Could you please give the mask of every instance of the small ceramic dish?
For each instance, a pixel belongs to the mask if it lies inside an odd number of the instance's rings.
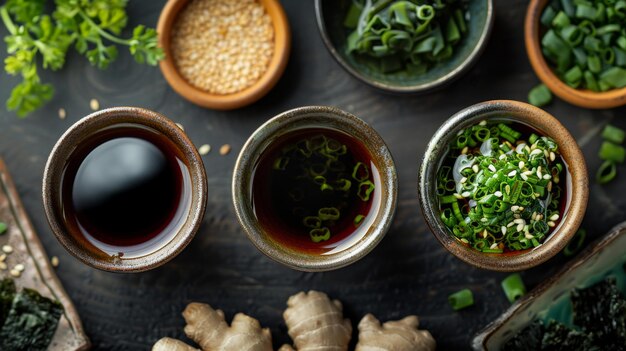
[[[190,0],[169,0],[162,11],[157,26],[159,46],[165,51],[165,59],[160,62],[159,66],[166,80],[175,91],[186,99],[198,105],[212,109],[225,110],[240,108],[255,102],[268,93],[275,85],[283,74],[289,58],[291,43],[291,35],[288,20],[282,6],[278,0],[259,0],[272,20],[274,28],[274,38],[275,42],[274,53],[266,72],[259,80],[249,87],[236,93],[223,95],[206,92],[188,83],[178,71],[171,54],[171,30],[177,18],[178,14]]]
[[[455,114],[442,125],[429,142],[420,167],[418,185],[419,199],[423,215],[433,234],[448,251],[460,259],[479,268],[498,271],[520,271],[541,264],[561,251],[578,229],[586,209],[588,197],[588,175],[583,155],[575,140],[563,125],[555,118],[543,110],[525,103],[505,100],[496,100],[481,103],[471,106]],[[436,181],[439,168],[449,150],[449,145],[459,131],[476,124],[483,120],[506,120],[525,124],[556,141],[567,170],[566,182],[567,194],[567,201],[559,224],[540,246],[514,254],[491,254],[483,253],[465,245],[451,234],[441,220],[436,189]]]
[[[602,109],[618,107],[626,104],[626,88],[614,89],[604,92],[596,92],[585,89],[576,89],[569,86],[560,80],[546,61],[542,52],[540,35],[543,34],[540,21],[541,16],[549,0],[531,0],[528,6],[525,21],[524,35],[527,54],[534,71],[542,82],[556,95],[562,99],[576,106],[593,109]]]
[[[457,79],[465,73],[475,64],[487,45],[494,19],[493,0],[478,0],[469,2],[469,33],[455,49],[454,57],[418,76],[411,76],[405,73],[384,74],[379,72],[375,72],[346,53],[346,44],[348,32],[343,24],[346,15],[352,0],[315,0],[315,7],[318,25],[323,41],[333,57],[346,71],[361,81],[369,85],[382,90],[395,93],[427,93],[443,87]]]
[[[259,250],[272,259],[294,269],[305,271],[328,271],[346,266],[362,258],[373,249],[382,239],[391,225],[397,202],[397,174],[392,156],[379,134],[362,120],[337,108],[321,106],[309,106],[286,111],[274,117],[258,128],[250,137],[241,150],[235,166],[232,185],[233,201],[238,219],[248,237]],[[296,130],[317,129],[323,128],[345,133],[361,141],[362,145],[367,149],[380,176],[380,181],[376,193],[378,207],[370,210],[373,215],[366,220],[368,226],[359,237],[335,248],[330,252],[319,254],[296,250],[282,245],[271,236],[256,216],[252,196],[253,179],[256,167],[264,151],[285,134]]]
[[[588,287],[602,280],[609,274],[615,275],[620,286],[626,286],[626,272],[623,265],[626,260],[626,221],[612,229],[609,234],[570,262],[560,271],[552,277],[535,288],[516,302],[504,313],[473,338],[472,345],[473,350],[487,350],[494,351],[502,349],[505,342],[537,318],[543,319],[547,317],[570,325],[572,316],[571,305],[568,300],[569,294],[573,289]]]
[[[116,107],[95,112],[80,120],[68,129],[60,138],[52,150],[44,170],[42,194],[45,213],[53,233],[66,250],[85,264],[102,270],[118,272],[139,272],[155,268],[171,260],[183,250],[193,238],[200,226],[204,215],[207,197],[207,181],[203,162],[194,145],[177,125],[165,117],[153,111],[134,107]],[[137,253],[122,256],[112,252],[107,252],[97,247],[93,239],[81,234],[80,224],[66,216],[69,207],[63,202],[63,180],[69,164],[81,155],[77,146],[115,128],[137,128],[161,135],[171,144],[172,150],[177,156],[178,160],[184,164],[188,173],[181,177],[188,177],[190,186],[183,189],[180,197],[186,200],[180,202],[179,209],[182,214],[176,225],[168,226],[162,233],[146,242],[138,245]]]

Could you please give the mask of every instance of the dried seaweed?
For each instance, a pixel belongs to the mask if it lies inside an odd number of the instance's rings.
[[[602,350],[622,350],[626,349],[626,318],[626,301],[622,296],[616,284],[616,279],[611,277],[588,288],[573,291],[571,297],[574,313],[574,324],[580,327],[585,331],[593,335],[597,345],[602,346]]]
[[[17,294],[13,300],[10,311],[4,325],[0,331],[0,350],[25,351],[45,351],[50,343],[56,330],[63,308],[60,303],[41,296],[37,291],[29,289],[24,289]]]
[[[555,321],[550,321],[545,329],[542,342],[542,346],[540,350],[545,351],[599,351],[602,349],[595,345],[593,336],[583,331],[575,330]],[[536,347],[535,350],[539,350]]]
[[[541,321],[535,321],[506,342],[502,350],[513,351],[517,351],[540,350],[545,329]]]
[[[1,329],[8,315],[16,292],[16,288],[14,283],[12,279],[5,279],[0,282],[0,327]]]

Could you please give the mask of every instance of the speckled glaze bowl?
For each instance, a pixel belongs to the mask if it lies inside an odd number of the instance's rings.
[[[492,0],[477,0],[469,2],[470,21],[468,21],[469,33],[455,49],[453,57],[423,74],[418,76],[411,76],[405,73],[384,74],[379,72],[375,72],[346,53],[346,40],[348,33],[343,25],[344,19],[352,0],[315,0],[315,7],[318,27],[323,41],[333,57],[347,72],[366,84],[385,91],[395,93],[425,93],[434,91],[451,83],[469,70],[478,60],[487,45],[495,17]]]
[[[598,242],[590,246],[552,277],[541,284],[517,301],[504,313],[475,336],[472,342],[472,348],[477,351],[491,351],[504,350],[503,346],[507,340],[528,325],[535,319],[553,319],[571,326],[572,313],[571,304],[568,300],[570,292],[575,288],[582,288],[590,286],[602,280],[610,274],[616,277],[619,286],[626,287],[626,267],[622,266],[626,260],[626,221],[615,227]]]
[[[193,238],[201,223],[204,215],[207,197],[207,183],[204,165],[194,145],[177,125],[162,115],[146,109],[134,107],[116,107],[95,112],[78,121],[61,136],[51,152],[44,170],[42,194],[45,213],[53,233],[66,250],[85,264],[105,271],[122,272],[139,272],[155,268],[169,261],[181,252]],[[139,256],[123,257],[108,254],[98,248],[86,238],[72,233],[78,233],[79,229],[64,217],[64,205],[62,199],[62,185],[66,166],[76,154],[77,147],[98,132],[117,127],[139,127],[165,136],[174,148],[178,158],[187,166],[189,172],[191,188],[187,197],[184,220],[176,227],[178,231],[165,233],[164,240],[159,239],[153,250]]]
[[[274,117],[258,128],[250,137],[241,150],[235,166],[232,185],[233,201],[238,219],[250,240],[263,254],[280,263],[297,270],[314,272],[337,269],[351,264],[365,256],[381,241],[391,224],[396,207],[397,197],[397,174],[392,156],[380,135],[362,120],[353,115],[333,107],[319,106],[309,106],[286,111]],[[373,162],[380,173],[382,188],[380,189],[381,200],[372,223],[365,234],[347,247],[325,254],[313,254],[288,248],[275,241],[267,232],[256,216],[253,208],[252,187],[254,172],[262,154],[269,146],[287,132],[309,128],[324,128],[337,130],[348,134],[361,141],[370,154]]]
[[[588,199],[588,176],[584,157],[575,140],[564,126],[554,117],[541,109],[522,102],[503,100],[496,100],[481,103],[471,106],[455,114],[440,127],[430,141],[425,152],[419,172],[418,191],[422,212],[433,234],[448,251],[460,259],[479,268],[497,271],[520,271],[539,265],[560,252],[576,232],[584,216]],[[514,254],[486,254],[464,245],[450,233],[441,220],[436,189],[436,175],[445,155],[449,152],[449,145],[459,131],[485,120],[495,120],[508,120],[528,125],[542,134],[553,138],[556,142],[567,169],[566,183],[567,191],[567,204],[559,224],[539,247]]]

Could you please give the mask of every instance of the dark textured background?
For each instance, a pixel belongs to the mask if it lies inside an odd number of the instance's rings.
[[[476,66],[457,83],[438,93],[422,96],[391,96],[369,88],[351,77],[335,63],[319,38],[312,0],[284,0],[284,6],[292,25],[293,49],[287,70],[275,89],[258,103],[238,111],[222,112],[207,110],[188,103],[170,89],[158,69],[135,64],[125,51],[105,72],[92,68],[84,58],[72,55],[62,71],[44,74],[44,79],[57,87],[56,97],[45,108],[22,120],[0,108],[0,155],[5,159],[31,218],[49,254],[60,256],[59,276],[76,305],[95,349],[120,350],[147,350],[161,336],[182,337],[183,320],[180,313],[189,301],[202,301],[224,310],[229,318],[239,310],[253,316],[272,329],[275,346],[289,341],[281,315],[288,296],[300,290],[319,289],[344,302],[346,315],[355,323],[369,311],[383,320],[394,319],[410,314],[419,314],[423,326],[431,331],[441,350],[467,349],[472,335],[510,306],[498,284],[506,275],[476,269],[449,255],[430,233],[421,216],[416,193],[417,169],[427,142],[440,124],[458,110],[481,101],[500,98],[525,100],[529,89],[538,82],[526,58],[523,40],[523,20],[527,2],[520,0],[496,0],[496,20],[490,43]],[[187,249],[167,265],[147,273],[122,275],[98,271],[83,265],[64,251],[50,232],[42,209],[40,189],[44,163],[55,141],[70,125],[89,112],[90,98],[98,98],[102,108],[123,105],[135,105],[155,110],[184,125],[191,139],[198,145],[209,143],[214,149],[204,159],[208,176],[209,192],[208,207],[203,226]],[[354,113],[372,125],[386,140],[395,158],[399,177],[399,203],[392,228],[380,245],[364,259],[345,269],[326,273],[301,273],[272,262],[254,248],[238,225],[231,202],[231,176],[235,158],[245,140],[258,125],[280,112],[294,107],[313,104],[333,105]],[[619,117],[625,110],[589,111],[557,100],[546,109],[567,126],[583,148],[590,171],[594,173],[600,163],[596,156],[600,142],[597,135],[607,121],[626,129],[626,122]],[[591,185],[590,203],[584,225],[595,238],[624,219],[626,185],[622,176],[608,186]],[[164,1],[133,0],[129,5],[130,25],[141,23],[155,25]],[[524,272],[522,276],[529,287],[535,286],[564,263],[566,259],[560,255],[540,267]],[[446,302],[448,294],[465,287],[474,290],[476,305],[462,312],[453,312]],[[2,73],[0,77],[0,101],[4,102],[16,80]],[[220,156],[216,150],[226,142],[234,147],[230,155]],[[60,120],[56,114],[60,107],[67,109],[68,119]],[[4,58],[6,45],[2,44],[0,58]]]

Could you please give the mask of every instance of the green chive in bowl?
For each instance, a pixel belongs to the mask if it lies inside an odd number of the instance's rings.
[[[414,14],[424,12],[411,1],[367,0],[315,0],[315,7],[318,25],[323,41],[333,57],[345,70],[364,83],[387,92],[398,93],[425,93],[434,91],[449,84],[464,74],[475,64],[487,45],[494,19],[493,0],[471,0],[457,3],[465,3],[462,16],[455,17],[452,10],[448,18],[456,18],[457,28],[452,28],[452,33],[459,32],[460,36],[448,49],[448,41],[444,50],[438,51],[437,58],[425,52],[432,49],[433,39],[440,35],[434,20],[426,28],[418,29],[420,20],[418,20],[414,30],[401,33],[390,31],[387,35],[395,37],[387,41],[387,46],[399,43],[410,47],[410,53],[404,52],[400,63],[396,60],[385,60],[371,59],[362,54],[355,54],[354,46],[355,35],[350,35],[359,29],[348,28],[355,25],[355,21],[361,20],[358,13],[348,14],[356,11],[353,4],[370,4],[374,7],[387,8],[377,14],[385,21],[393,16],[392,22],[401,17],[415,19]],[[446,24],[441,24],[441,37],[450,38],[450,21],[446,20]],[[371,47],[372,53],[388,50],[379,42],[374,42]],[[452,6],[445,1],[432,1],[434,8],[437,2]]]

